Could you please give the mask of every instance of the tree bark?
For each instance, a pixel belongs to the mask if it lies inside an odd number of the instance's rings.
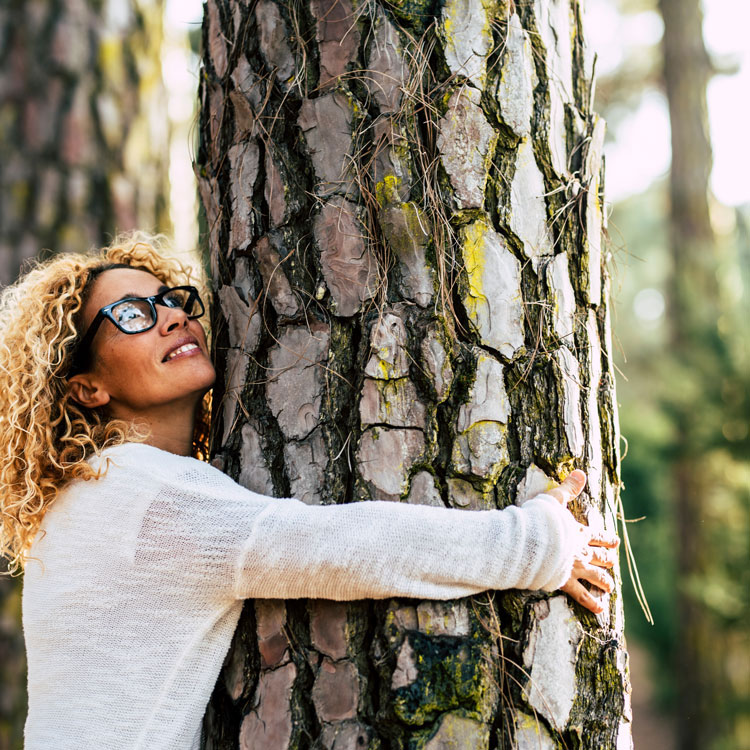
[[[107,4],[92,0],[53,0],[49,2],[12,0],[0,7],[0,286],[14,282],[24,261],[50,252],[81,251],[108,243],[114,231],[140,228],[164,231],[169,228],[167,209],[167,125],[160,69],[163,3],[140,0]],[[26,671],[20,619],[20,579],[0,578],[0,750],[19,750],[22,746],[26,704],[25,691]]]
[[[708,190],[712,161],[706,95],[712,68],[703,41],[701,3],[697,0],[660,0],[659,7],[664,20],[663,55],[663,76],[670,114],[672,153],[670,176],[670,244],[672,267],[669,283],[669,320],[672,352],[680,368],[689,373],[701,373],[701,359],[715,356],[714,351],[706,351],[718,318],[718,301],[716,240],[710,219]],[[718,690],[718,654],[714,654],[715,633],[705,603],[697,599],[695,587],[683,584],[678,590],[678,644],[677,648],[678,744],[680,750],[707,748],[718,735],[719,709],[714,703]],[[703,532],[705,505],[711,494],[703,455],[706,450],[705,428],[691,400],[683,398],[674,403],[677,426],[673,469],[679,570],[684,582],[698,584],[708,570],[707,547]]]
[[[213,345],[220,375],[214,397],[213,462],[252,490],[323,504],[378,499],[471,509],[504,507],[538,492],[577,466],[588,471],[589,486],[573,510],[588,524],[613,529],[619,501],[619,441],[602,234],[604,122],[591,111],[593,54],[583,41],[581,4],[565,0],[520,4],[449,0],[445,3],[330,0],[208,0],[205,17],[198,178],[207,218],[215,296]],[[205,748],[384,748],[630,748],[629,684],[619,585],[599,619],[559,595],[510,590],[447,603],[396,599],[384,602],[248,601],[206,716]]]

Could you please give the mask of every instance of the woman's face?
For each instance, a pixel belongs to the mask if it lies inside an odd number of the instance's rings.
[[[144,417],[169,407],[181,409],[196,405],[214,382],[215,371],[209,357],[204,331],[198,320],[190,320],[184,310],[156,304],[157,322],[151,329],[135,334],[124,334],[108,319],[102,322],[91,343],[91,369],[70,379],[86,384],[86,389],[78,388],[72,392],[79,402],[93,393],[104,402],[108,410],[113,417],[128,419]],[[149,297],[165,290],[163,282],[145,270],[116,268],[102,272],[96,279],[83,311],[83,327],[87,330],[102,307],[126,297]]]

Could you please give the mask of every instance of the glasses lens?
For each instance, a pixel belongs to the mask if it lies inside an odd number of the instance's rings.
[[[196,291],[191,288],[181,289],[183,288],[175,288],[164,294],[162,298],[163,304],[169,307],[182,308],[189,317],[199,317],[203,312],[202,305]]]
[[[127,300],[118,304],[110,310],[117,324],[123,331],[130,332],[136,332],[144,330],[153,325],[154,321],[151,307],[146,300]]]
[[[164,293],[162,297],[163,303],[166,307],[181,308],[186,309],[187,313],[186,304],[188,294],[185,290],[179,289],[173,289],[168,292]]]

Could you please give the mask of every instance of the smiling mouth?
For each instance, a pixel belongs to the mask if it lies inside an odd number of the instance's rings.
[[[172,351],[164,358],[164,362],[171,360],[177,356],[199,348],[197,344],[192,342],[183,345],[176,349]]]

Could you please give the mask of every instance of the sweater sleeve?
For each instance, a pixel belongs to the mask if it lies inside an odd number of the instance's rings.
[[[485,590],[510,588],[555,590],[569,578],[579,536],[573,516],[554,499],[543,494],[522,505],[501,510],[471,511],[392,502],[373,501],[311,507],[297,500],[267,497],[245,489],[212,467],[181,457],[174,472],[169,467],[177,458],[163,453],[165,466],[157,468],[161,479],[144,514],[137,540],[136,563],[177,575],[189,586],[212,590],[216,596],[231,598],[321,598],[344,600],[398,596],[431,599],[457,598]],[[134,477],[123,474],[132,484]]]
[[[575,532],[569,512],[549,496],[540,496],[520,508],[511,507],[501,511],[469,511],[385,502],[363,502],[332,506],[308,506],[296,500],[269,500],[257,516],[237,557],[233,592],[235,597],[287,598],[308,597],[341,600],[398,596],[437,599],[457,598],[489,589],[513,588],[555,590],[567,580],[572,569]]]

